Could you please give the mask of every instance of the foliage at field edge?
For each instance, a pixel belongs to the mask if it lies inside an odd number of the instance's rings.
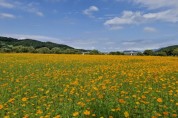
[[[31,54],[0,54],[0,118],[12,118],[16,117],[25,118],[37,117],[46,118],[58,118],[62,117],[65,118],[74,117],[87,118],[91,117],[102,118],[116,118],[120,117],[141,118],[176,117],[178,116],[178,68],[178,57],[146,57],[138,56],[134,57],[128,56],[116,56],[102,55],[98,56],[94,55],[53,55]]]
[[[133,55],[144,56],[142,55],[151,56],[178,56],[178,45],[170,46],[154,51],[155,50],[145,50],[144,52],[131,50],[130,51],[126,50],[128,51],[119,52],[121,51],[109,52],[110,53],[101,52],[95,49],[94,50],[76,49],[73,48],[69,46],[63,44],[59,44],[50,42],[43,42],[35,40],[29,39],[18,40],[18,39],[7,37],[1,37],[0,35],[0,53],[33,53],[52,54],[82,54],[99,55],[103,55],[107,54],[112,55]]]
[[[79,53],[87,51],[88,50],[78,49],[74,49],[74,48],[63,44],[59,44],[51,42],[43,42],[31,39],[27,39],[19,40],[14,38],[6,37],[1,37],[0,35],[0,52],[9,53],[40,53],[45,53],[50,54],[48,53],[60,54],[64,54],[62,53],[69,54],[79,54]]]

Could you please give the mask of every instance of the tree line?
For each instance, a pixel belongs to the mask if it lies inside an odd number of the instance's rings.
[[[104,54],[113,55],[130,55],[123,52],[118,51],[114,52],[104,53],[97,50],[90,50],[76,49],[72,47],[66,45],[49,42],[43,42],[35,40],[29,39],[20,40],[12,38],[6,37],[0,37],[0,53],[34,53],[53,54],[81,54],[100,55],[106,55]],[[146,50],[143,52],[134,52],[134,55],[144,56],[178,56],[178,45],[173,45],[175,46],[169,46],[165,48],[162,48],[156,51],[150,50]]]
[[[0,52],[3,53],[34,53],[52,54],[80,54],[84,51],[86,51],[88,50],[76,49],[67,45],[59,44],[51,42],[43,42],[31,39],[27,39],[19,40],[14,38],[8,37],[1,37],[0,35]]]
[[[3,53],[34,53],[51,54],[81,54],[98,55],[102,55],[106,54],[111,55],[127,55],[129,54],[125,54],[122,52],[117,51],[115,52],[104,53],[97,50],[91,50],[86,53],[86,51],[84,52],[81,51],[83,50],[73,49],[64,49],[57,47],[53,47],[55,48],[50,49],[47,47],[36,48],[36,50],[34,47],[30,46],[29,47],[23,46],[19,45],[21,46],[6,45],[2,43],[0,43],[0,52]],[[139,52],[134,55],[143,56],[178,56],[178,48],[176,48],[174,49],[170,51],[171,50],[160,51],[146,50],[143,52]]]
[[[160,50],[160,51],[146,50],[141,54],[141,53],[137,54],[139,55],[140,54],[140,55],[153,56],[178,56],[178,48],[174,48],[176,49],[170,50],[169,49],[165,51]]]
[[[6,45],[8,46],[0,46],[0,52],[3,53],[35,53],[50,54],[81,54],[80,50],[74,49],[62,49],[58,47],[53,47],[55,48],[50,49],[47,47],[43,47],[35,49],[35,48],[31,46],[30,47],[20,46],[22,45],[18,46]]]

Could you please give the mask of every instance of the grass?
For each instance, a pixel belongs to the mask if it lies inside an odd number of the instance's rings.
[[[35,117],[48,118],[54,117],[55,118],[61,117],[65,118],[76,117],[116,118],[120,117],[141,118],[172,117],[178,117],[178,68],[178,57],[150,57],[128,56],[111,56],[105,55],[101,56],[89,55],[59,55],[25,54],[0,54],[0,117],[7,117],[31,118]]]

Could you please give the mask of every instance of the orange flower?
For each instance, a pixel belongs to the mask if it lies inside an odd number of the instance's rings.
[[[3,105],[0,104],[0,110],[3,109]]]
[[[73,115],[75,117],[79,115],[79,112],[74,112]]]
[[[166,117],[168,114],[168,112],[163,112],[163,113]]]
[[[117,100],[120,102],[118,103],[125,103],[125,101],[126,100],[122,99]]]
[[[13,103],[15,99],[13,98],[12,98],[8,100],[8,102]]]
[[[162,101],[163,103],[162,99],[163,98],[159,98],[158,97],[157,102],[161,103]]]
[[[122,110],[119,108],[114,109],[117,111],[118,111]]]
[[[143,100],[144,99],[147,97],[144,95],[141,96]]]
[[[173,117],[177,117],[177,114],[172,114]]]
[[[58,116],[52,117],[55,118],[60,118],[60,115],[56,115]]]
[[[42,114],[44,112],[41,110],[37,110],[36,114],[37,113],[38,114]]]
[[[86,110],[84,112],[85,115],[90,115],[90,111]]]
[[[27,113],[23,118],[28,118],[28,117]]]
[[[25,97],[23,98],[22,99],[23,102],[27,101],[28,98]]]

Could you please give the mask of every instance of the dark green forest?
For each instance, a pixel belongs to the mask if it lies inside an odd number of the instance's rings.
[[[155,51],[153,50],[145,50],[143,53],[143,55],[158,56],[178,56],[178,45],[172,45],[174,46],[170,46],[162,48],[161,48]]]
[[[0,52],[4,52],[9,53],[7,52],[22,53],[48,53],[65,54],[79,54],[83,52],[86,52],[87,50],[80,49],[76,49],[72,47],[63,44],[59,44],[51,42],[43,42],[31,39],[27,39],[19,40],[14,38],[6,37],[0,37]]]
[[[174,55],[178,55],[178,45],[172,45],[174,46],[170,46],[163,48],[162,48],[155,52],[158,53],[167,53],[165,54],[169,56]]]

